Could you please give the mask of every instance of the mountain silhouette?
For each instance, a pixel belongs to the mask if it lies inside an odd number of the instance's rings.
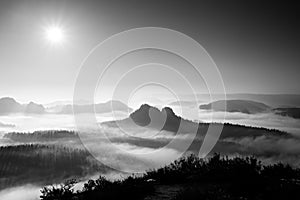
[[[12,98],[8,97],[5,97],[0,99],[0,113],[2,114],[6,114],[13,113],[22,112],[22,105],[20,103],[16,102],[16,100]]]
[[[202,105],[199,106],[200,109],[209,110],[219,111],[234,112],[238,112],[248,114],[254,114],[258,113],[267,112],[271,111],[271,108],[267,105],[266,104],[254,101],[246,100],[220,100],[208,104]]]
[[[73,114],[73,109],[74,109],[76,113],[105,113],[115,111],[131,112],[133,110],[130,108],[125,104],[120,101],[113,100],[105,102],[106,103],[90,104],[85,104],[71,105],[73,104],[55,106],[53,107],[47,107],[47,109],[41,104],[36,104],[38,103],[31,102],[27,104],[21,104],[19,103],[14,99],[10,97],[5,97],[0,99],[0,115],[12,114],[16,113],[39,114],[49,113],[64,114]]]
[[[277,130],[257,127],[252,127],[240,125],[236,125],[227,123],[223,124],[217,123],[198,123],[188,120],[176,115],[170,107],[166,107],[161,110],[144,103],[141,107],[132,113],[131,113],[129,117],[125,119],[116,121],[110,121],[101,123],[101,124],[109,127],[128,126],[140,126],[161,131],[167,131],[180,134],[189,134],[196,130],[197,132],[197,136],[200,137],[204,136],[207,132],[209,126],[219,126],[223,125],[222,132],[220,138],[238,138],[249,137],[254,138],[262,136],[271,137],[294,137],[288,133]]]
[[[27,106],[26,104],[25,110],[24,112],[26,113],[30,113],[41,114],[45,113],[45,109],[43,105],[34,103],[35,102],[30,102]]]
[[[160,127],[162,129],[160,130],[165,130],[173,132],[177,132],[179,128],[180,122],[182,119],[174,113],[172,109],[168,107],[166,107],[161,110],[155,107],[153,107],[147,104],[142,104],[139,109],[130,114],[130,119],[132,119],[136,125],[142,126],[146,126],[152,128],[156,128]]]
[[[45,108],[42,106],[44,105],[33,103],[35,102],[31,102],[28,104],[21,104],[19,103],[14,99],[10,97],[5,97],[0,99],[0,113],[1,115],[17,113],[26,113],[37,114],[41,114],[45,113]]]

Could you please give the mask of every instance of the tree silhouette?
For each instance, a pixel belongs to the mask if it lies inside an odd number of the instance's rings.
[[[155,195],[155,189],[163,186],[176,187],[182,188],[173,199],[205,199],[209,200],[230,199],[287,199],[299,199],[300,195],[300,170],[280,163],[272,165],[264,165],[254,157],[236,157],[232,158],[224,157],[216,154],[209,159],[201,159],[193,155],[183,157],[164,167],[148,171],[141,176],[133,175],[123,180],[111,181],[102,176],[95,180],[90,180],[85,184],[83,189],[75,193],[71,191],[74,194],[67,197],[71,199],[143,199],[148,195]],[[66,199],[64,195],[53,198],[54,194],[64,194],[63,186],[57,187],[50,186],[50,189],[43,189],[41,199],[51,200],[54,199]],[[57,190],[63,190],[58,192]]]

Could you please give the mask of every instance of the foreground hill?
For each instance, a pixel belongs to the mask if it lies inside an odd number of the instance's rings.
[[[215,111],[232,112],[239,112],[247,114],[253,114],[265,112],[269,112],[271,109],[270,107],[265,104],[259,102],[246,100],[220,100],[208,104],[202,105],[200,105],[200,109],[211,110]]]
[[[211,200],[231,200],[246,199],[265,200],[300,199],[300,170],[291,168],[290,166],[281,164],[267,165],[262,165],[260,161],[253,157],[235,157],[230,159],[217,154],[208,159],[201,159],[193,155],[182,158],[164,167],[155,170],[151,170],[141,175],[137,176],[133,175],[123,180],[110,181],[101,176],[97,179],[88,181],[81,190],[75,192],[73,188],[76,181],[72,180],[60,186],[49,186],[42,189],[41,200],[52,200],[67,199],[71,200],[116,199],[129,199],[136,200],[140,199],[155,200],[194,200],[198,199]]]

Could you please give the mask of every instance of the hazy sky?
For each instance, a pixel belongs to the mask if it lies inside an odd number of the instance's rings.
[[[74,83],[82,60],[94,46],[113,34],[132,28],[148,26],[156,26],[170,28],[184,33],[195,39],[205,48],[215,61],[223,77],[226,89],[230,93],[293,93],[300,94],[299,80],[300,66],[300,38],[299,6],[288,3],[284,4],[272,1],[265,3],[258,1],[183,1],[166,0],[156,1],[151,0],[127,1],[88,1],[65,0],[59,1],[36,1],[0,0],[0,96],[11,96],[20,101],[28,101],[32,100],[43,103],[63,99],[72,99]],[[45,38],[44,28],[52,24],[59,24],[66,32],[64,45],[50,46]]]

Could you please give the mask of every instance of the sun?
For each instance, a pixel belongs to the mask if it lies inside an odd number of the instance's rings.
[[[45,36],[48,42],[50,42],[52,44],[62,44],[64,41],[65,37],[65,33],[63,28],[59,26],[51,25],[53,26],[46,27],[45,30]]]

